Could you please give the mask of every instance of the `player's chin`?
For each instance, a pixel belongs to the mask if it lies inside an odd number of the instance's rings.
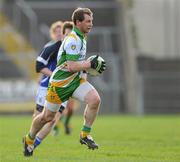
[[[92,30],[90,29],[88,29],[87,28],[86,33],[88,33]]]

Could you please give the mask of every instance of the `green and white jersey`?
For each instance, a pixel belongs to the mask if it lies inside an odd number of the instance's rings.
[[[72,31],[63,41],[58,53],[57,62],[57,66],[52,75],[50,80],[51,84],[52,85],[56,87],[68,87],[72,85],[70,84],[79,84],[80,82],[80,72],[73,73],[68,71],[66,67],[67,63],[67,61],[81,61],[85,60],[86,54],[86,38],[78,28],[74,27]]]

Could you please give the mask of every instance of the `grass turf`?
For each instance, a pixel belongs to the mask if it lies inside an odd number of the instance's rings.
[[[81,146],[79,143],[79,131],[82,126],[82,117],[74,116],[71,121],[71,125],[73,129],[72,135],[68,136],[64,135],[63,129],[58,137],[52,137],[50,134],[47,139],[35,150],[33,157],[26,158],[22,154],[22,138],[28,130],[30,126],[31,120],[31,116],[0,116],[0,162],[76,162],[180,162],[180,116],[176,116],[146,116],[142,117],[132,116],[98,116],[95,124],[92,130],[93,137],[100,145],[100,149],[93,151],[87,149],[85,145]]]

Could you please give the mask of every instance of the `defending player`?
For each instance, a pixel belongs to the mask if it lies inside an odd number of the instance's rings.
[[[98,148],[98,146],[93,139],[90,134],[91,128],[93,124],[97,114],[100,104],[100,97],[98,93],[94,87],[86,80],[81,78],[80,73],[81,71],[86,70],[90,68],[99,69],[99,73],[105,70],[105,61],[100,65],[98,62],[98,56],[91,60],[85,60],[86,52],[86,39],[85,35],[89,33],[93,25],[92,23],[93,19],[91,10],[87,8],[78,8],[73,12],[72,17],[73,22],[75,26],[74,26],[73,30],[69,36],[63,40],[63,42],[58,53],[58,62],[57,67],[54,71],[51,77],[43,112],[34,118],[29,132],[25,137],[24,142],[24,156],[32,156],[32,151],[31,147],[38,132],[47,122],[51,122],[54,118],[61,104],[66,101],[71,97],[75,98],[86,103],[87,105],[84,112],[84,124],[80,133],[80,143],[87,145],[89,149],[94,149]]]

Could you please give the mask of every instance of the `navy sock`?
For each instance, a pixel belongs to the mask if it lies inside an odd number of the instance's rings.
[[[35,148],[39,145],[41,144],[42,140],[38,137],[36,136],[34,143],[34,148]]]

